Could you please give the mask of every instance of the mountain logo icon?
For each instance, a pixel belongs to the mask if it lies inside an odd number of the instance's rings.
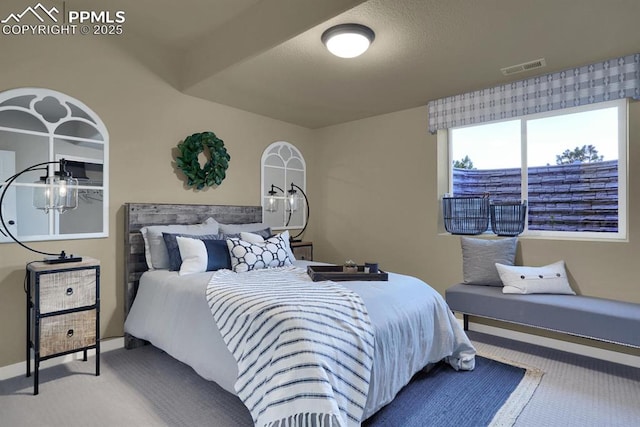
[[[0,22],[3,24],[11,23],[9,22],[12,21],[17,24],[26,16],[30,14],[32,15],[42,23],[46,22],[43,16],[47,17],[55,23],[59,22],[58,21],[55,15],[59,13],[59,10],[55,6],[48,10],[47,8],[40,3],[37,3],[34,7],[28,6],[23,12],[18,14],[12,13]]]

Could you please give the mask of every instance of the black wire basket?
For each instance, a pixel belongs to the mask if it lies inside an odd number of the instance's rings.
[[[466,196],[464,197],[446,197],[442,198],[444,223],[446,231],[452,234],[475,235],[483,233],[488,229],[490,213],[489,208],[489,198],[485,196],[481,197],[473,196]]]
[[[523,232],[525,225],[525,221],[527,210],[527,200],[520,202],[496,202],[490,204],[491,227],[494,234],[501,236],[516,236]]]

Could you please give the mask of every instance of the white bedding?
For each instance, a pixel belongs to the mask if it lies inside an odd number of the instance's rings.
[[[473,370],[475,350],[441,296],[422,281],[412,276],[389,273],[389,282],[346,281],[341,284],[359,294],[366,306],[374,328],[375,340],[374,360],[367,401],[363,418],[367,418],[392,400],[400,389],[407,384],[413,375],[427,365],[445,359],[456,369]],[[234,385],[238,371],[235,360],[227,348],[218,330],[205,297],[206,287],[213,272],[181,276],[166,269],[143,273],[137,295],[125,322],[125,332],[146,340],[192,368],[205,379],[212,380],[235,395]],[[305,267],[310,262],[296,261],[295,265]]]

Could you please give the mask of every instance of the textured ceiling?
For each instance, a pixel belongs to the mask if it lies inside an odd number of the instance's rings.
[[[423,105],[429,100],[640,51],[639,0],[243,0],[109,0],[109,8],[127,12],[126,30],[162,48],[181,60],[179,75],[174,83],[184,93],[310,128],[317,128]],[[377,36],[369,51],[356,59],[340,59],[329,54],[319,40],[322,32],[333,24],[354,22],[370,26]],[[505,77],[500,72],[500,68],[544,57],[547,68]],[[68,0],[67,4],[87,4],[106,5],[96,0]]]

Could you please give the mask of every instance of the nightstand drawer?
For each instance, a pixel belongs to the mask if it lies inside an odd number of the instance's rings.
[[[40,293],[39,297],[41,314],[87,306],[93,306],[96,302],[96,269],[82,269],[50,273],[40,274]]]
[[[295,242],[291,242],[290,246],[294,256],[298,260],[302,260],[313,261],[313,246],[312,242],[297,241]]]
[[[90,346],[96,344],[96,316],[97,312],[95,309],[89,310],[48,317],[40,318],[40,357],[45,357],[52,354],[61,353]]]
[[[310,246],[305,246],[303,247],[298,247],[293,249],[294,256],[295,256],[297,260],[313,260],[312,249]]]

